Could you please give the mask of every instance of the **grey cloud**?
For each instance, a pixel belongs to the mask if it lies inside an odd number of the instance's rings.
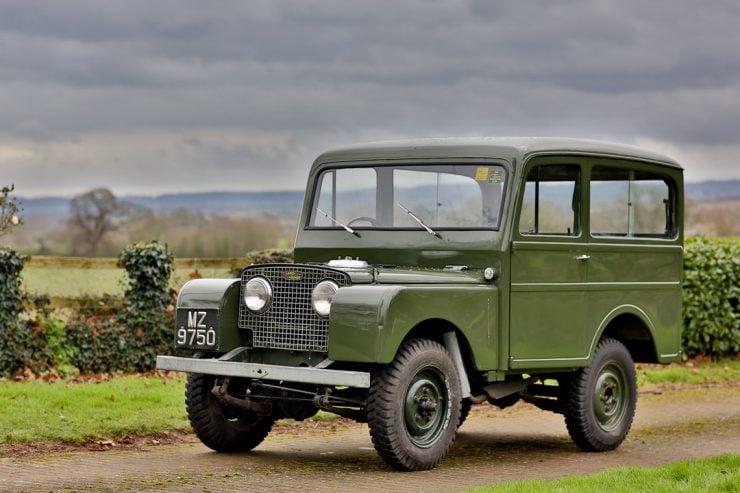
[[[11,140],[94,142],[94,135],[187,134],[180,150],[150,145],[152,155],[137,157],[148,164],[173,159],[167,169],[213,169],[212,180],[218,180],[218,170],[305,163],[317,152],[330,145],[371,138],[456,134],[524,135],[541,134],[595,137],[633,142],[640,138],[695,145],[737,144],[740,125],[740,30],[740,5],[736,1],[682,2],[663,0],[524,2],[454,1],[226,1],[222,2],[129,0],[117,2],[48,0],[0,3],[0,145]],[[263,148],[252,142],[197,138],[199,132],[249,133],[256,130],[282,136]],[[115,162],[138,169],[130,156],[120,155]]]

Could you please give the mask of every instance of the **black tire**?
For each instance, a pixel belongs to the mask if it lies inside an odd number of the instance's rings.
[[[208,447],[218,452],[243,452],[251,450],[261,443],[269,433],[274,422],[274,418],[267,416],[259,416],[254,413],[226,405],[211,393],[216,380],[216,376],[200,374],[189,374],[186,389],[186,407],[189,420],[194,431],[202,443]]]
[[[437,342],[423,339],[412,339],[402,345],[393,361],[384,369],[373,374],[367,404],[368,424],[373,444],[383,460],[396,469],[417,471],[432,469],[445,457],[453,443],[460,419],[461,397],[459,377],[446,349]]]
[[[462,400],[461,405],[461,409],[460,416],[458,424],[458,428],[462,426],[469,414],[473,404],[468,398]]]
[[[584,451],[606,451],[615,449],[623,442],[631,427],[635,412],[637,397],[636,375],[633,361],[625,346],[618,341],[610,338],[603,338],[597,346],[592,363],[589,366],[576,371],[569,383],[567,402],[565,409],[565,422],[572,440]]]

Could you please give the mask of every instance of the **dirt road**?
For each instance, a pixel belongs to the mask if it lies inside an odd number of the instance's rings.
[[[375,454],[365,425],[351,424],[334,431],[305,429],[298,434],[284,431],[271,436],[250,454],[216,454],[198,443],[146,447],[135,450],[110,450],[106,452],[78,452],[30,457],[0,459],[0,491],[241,491],[258,492],[331,491],[374,492],[461,491],[475,486],[516,479],[553,478],[590,473],[622,466],[650,466],[681,460],[740,452],[740,387],[729,388],[680,390],[641,395],[633,429],[625,443],[616,451],[599,454],[579,452],[569,439],[561,417],[521,403],[502,412],[486,405],[476,408],[460,430],[455,444],[448,458],[436,470],[419,473],[398,473],[388,468]]]

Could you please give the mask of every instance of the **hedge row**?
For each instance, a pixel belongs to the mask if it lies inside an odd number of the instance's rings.
[[[7,249],[0,249],[0,376],[11,376],[27,368],[36,373],[52,370],[63,373],[82,372],[145,371],[154,368],[156,354],[172,354],[172,328],[174,324],[174,294],[168,287],[174,259],[166,247],[155,242],[130,245],[119,255],[118,264],[126,270],[128,282],[123,300],[113,297],[84,299],[74,317],[64,322],[50,310],[48,297],[25,298],[21,290],[20,275],[26,257]],[[735,241],[700,238],[688,238],[684,258],[683,309],[683,348],[688,357],[703,355],[716,358],[740,354],[740,244]],[[274,249],[247,254],[252,263],[292,262],[292,251]],[[24,302],[34,308],[23,313]]]
[[[729,240],[711,239],[697,237],[686,239],[684,258],[683,313],[684,326],[682,338],[684,351],[689,356],[707,355],[716,358],[740,354],[740,242]]]
[[[21,309],[24,299],[20,289],[20,274],[25,258],[10,250],[0,250],[0,355],[0,376],[11,376],[27,369],[37,374],[52,370],[62,373],[83,373],[153,370],[157,354],[172,353],[172,328],[174,324],[174,294],[168,287],[174,258],[165,245],[154,242],[132,244],[121,252],[117,263],[126,270],[128,280],[123,300],[108,296],[92,298],[70,319],[63,321],[50,311],[48,297],[39,297],[30,300],[33,310],[21,317]]]

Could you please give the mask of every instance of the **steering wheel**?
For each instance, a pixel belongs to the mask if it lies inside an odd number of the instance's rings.
[[[348,221],[347,226],[351,226],[354,222],[360,222],[362,221],[367,222],[372,226],[377,226],[377,222],[376,219],[370,217],[364,216],[360,216],[352,219]]]

